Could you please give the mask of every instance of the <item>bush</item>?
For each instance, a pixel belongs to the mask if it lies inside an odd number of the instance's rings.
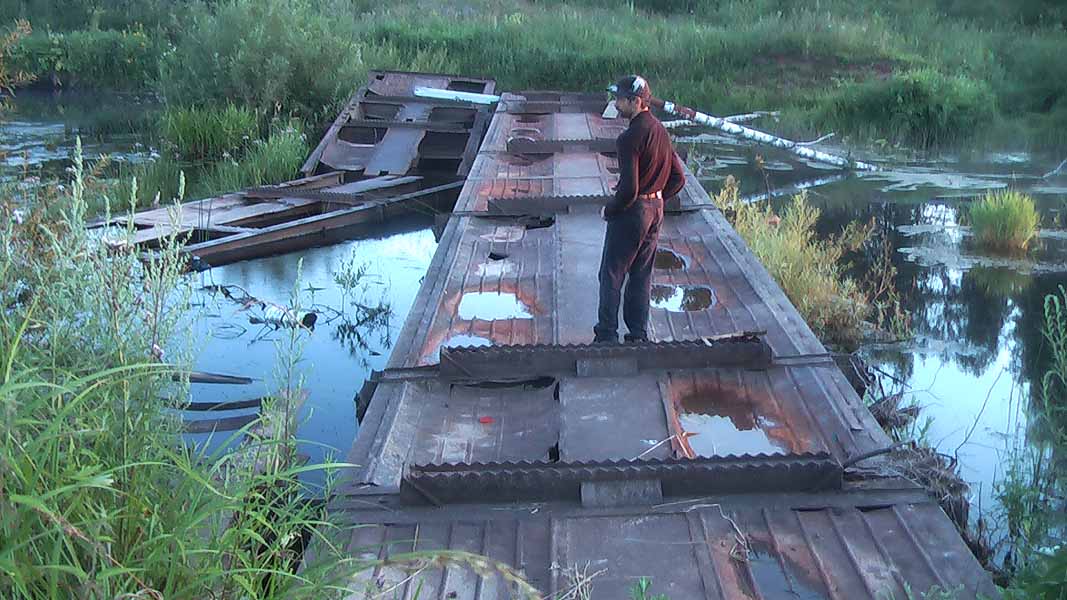
[[[855,282],[845,276],[841,259],[846,252],[857,248],[868,237],[869,229],[850,224],[841,235],[824,240],[816,238],[815,228],[820,210],[809,205],[804,194],[797,195],[780,218],[770,208],[742,202],[738,199],[736,182],[729,176],[726,185],[715,200],[731,221],[735,229],[782,289],[814,332],[825,342],[851,346],[863,337],[863,321],[872,314],[872,307]]]
[[[221,105],[231,101],[253,109],[289,112],[313,121],[332,109],[365,80],[364,57],[352,17],[337,17],[345,12],[332,4],[307,0],[224,0],[213,7],[198,6],[194,11],[191,24],[180,32],[175,51],[163,58],[161,89],[169,104],[184,106]]]
[[[170,108],[163,113],[161,120],[161,133],[165,141],[172,146],[179,158],[197,161],[222,159],[225,154],[236,155],[239,149],[250,144],[258,135],[257,115],[251,110],[246,108],[239,108],[231,104],[224,109],[202,108]]]
[[[832,94],[823,110],[822,120],[849,129],[867,129],[869,133],[925,147],[952,142],[970,135],[996,115],[996,101],[988,85],[964,76],[947,77],[928,68],[893,76],[889,79],[872,81],[853,86],[843,87]]]
[[[10,60],[12,69],[26,72],[39,81],[62,85],[75,85],[97,88],[124,89],[147,89],[154,86],[159,72],[158,62],[164,50],[163,40],[140,31],[78,31],[67,33],[35,33],[24,38],[11,49]]]
[[[1039,217],[1032,199],[1027,195],[1014,191],[988,192],[982,199],[971,204],[969,208],[969,218],[973,233],[981,246],[997,251],[1005,251],[1012,252],[1025,250],[1032,238],[1036,235]]]

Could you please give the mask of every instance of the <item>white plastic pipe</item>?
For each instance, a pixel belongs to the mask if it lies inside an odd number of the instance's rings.
[[[416,87],[413,94],[418,97],[467,102],[478,104],[488,105],[496,103],[500,100],[500,96],[442,89],[425,87]]]

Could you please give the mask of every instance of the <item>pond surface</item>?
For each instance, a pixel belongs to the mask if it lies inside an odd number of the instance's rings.
[[[761,172],[752,166],[757,150],[705,135],[697,151],[715,159],[701,161],[700,178],[711,194],[717,193],[728,174],[742,179],[742,195],[759,200],[771,197],[775,207],[784,208],[797,190],[807,189],[809,203],[822,209],[817,228],[822,235],[838,234],[850,221],[874,221],[874,240],[852,259],[851,276],[861,280],[868,276],[882,248],[880,241],[888,240],[897,272],[894,282],[912,319],[913,339],[898,343],[867,343],[859,352],[876,369],[887,393],[901,392],[906,402],[922,406],[916,430],[943,453],[959,458],[962,476],[972,485],[972,504],[996,527],[1001,527],[994,489],[1016,446],[1024,446],[1042,433],[1029,429],[1026,416],[1037,396],[1040,378],[1049,366],[1049,356],[1041,333],[1044,297],[1067,283],[1067,232],[1062,231],[1067,203],[1067,176],[1041,178],[1060,163],[1053,157],[1037,157],[1024,153],[990,154],[888,163],[884,172],[847,176],[827,175],[824,169],[774,155],[779,161]],[[968,201],[990,189],[1009,187],[1031,193],[1042,215],[1042,231],[1025,256],[1000,258],[977,248],[969,228],[960,224]]]
[[[0,112],[0,183],[17,182],[35,178],[47,180],[68,178],[66,171],[78,137],[82,138],[83,156],[86,160],[95,161],[105,154],[111,158],[114,173],[121,165],[151,160],[156,156],[150,148],[150,135],[160,108],[154,99],[128,95],[81,91],[45,90],[20,90],[15,98],[8,98],[6,109]]]
[[[300,358],[295,369],[306,397],[298,417],[299,452],[315,464],[332,459],[344,461],[357,431],[354,399],[372,371],[383,369],[437,246],[430,217],[414,217],[396,221],[377,232],[376,236],[290,254],[221,266],[193,275],[197,316],[184,333],[194,339],[197,370],[254,377],[252,385],[191,384],[191,399],[197,402],[235,401],[266,396],[286,389],[285,364],[287,355]],[[299,308],[317,314],[313,330],[297,329],[298,352],[290,354],[292,327],[276,326],[264,309],[247,298],[291,308],[294,286],[299,289]],[[334,279],[345,260],[363,268],[356,287],[348,294]],[[189,436],[196,443],[217,443],[229,436],[227,432]],[[240,414],[246,411],[213,411],[210,415],[216,418]],[[321,474],[312,474],[307,481],[320,484]],[[187,419],[204,417],[187,412]],[[376,311],[382,305],[389,307],[387,312]]]

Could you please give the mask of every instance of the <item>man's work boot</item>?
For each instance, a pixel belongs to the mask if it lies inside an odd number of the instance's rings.
[[[649,338],[645,335],[635,335],[628,333],[624,335],[624,343],[649,343]]]
[[[605,336],[599,334],[594,337],[593,344],[618,344],[618,339],[617,335],[613,337]]]

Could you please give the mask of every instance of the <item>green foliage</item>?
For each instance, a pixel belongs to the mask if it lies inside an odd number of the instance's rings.
[[[1032,238],[1036,235],[1039,219],[1033,200],[1028,196],[1019,192],[1010,190],[1004,191],[988,192],[983,198],[969,205],[969,220],[974,234],[979,244],[989,249],[1009,252],[1025,250]]]
[[[22,39],[10,52],[11,68],[23,71],[41,81],[51,81],[55,84],[131,90],[149,88],[155,85],[158,73],[158,62],[165,49],[163,40],[139,30],[127,31],[77,31],[66,33],[37,32]]]
[[[669,600],[668,596],[661,594],[650,595],[651,583],[651,578],[647,577],[642,577],[629,588],[629,595],[631,600]]]
[[[216,160],[238,154],[241,148],[250,144],[258,135],[257,115],[251,110],[228,104],[225,109],[201,108],[185,108],[177,107],[166,110],[161,117],[161,133],[163,138],[180,158],[193,161]]]
[[[296,128],[284,128],[272,133],[267,140],[256,140],[246,154],[238,160],[222,161],[211,166],[203,175],[195,189],[198,195],[205,196],[237,190],[247,187],[281,182],[292,178],[298,174],[298,170],[309,150],[305,136]]]
[[[846,252],[857,249],[868,236],[869,228],[851,224],[839,236],[819,240],[814,229],[820,210],[809,205],[804,194],[795,196],[792,203],[779,218],[769,207],[741,202],[738,198],[736,183],[730,177],[715,201],[727,216],[738,233],[786,294],[808,324],[823,341],[851,346],[861,338],[863,322],[872,312],[872,307],[856,283],[843,275],[842,258]]]
[[[139,25],[149,28],[164,27],[175,27],[178,23],[178,16],[200,0],[8,0],[0,5],[0,22],[20,18],[27,19],[34,23],[46,24],[51,30],[64,31],[83,29],[126,29]]]
[[[225,597],[262,598],[323,598],[341,577],[360,568],[354,561],[338,557],[326,537],[337,533],[298,492],[298,474],[307,468],[287,468],[293,445],[277,429],[262,428],[256,442],[246,442],[243,452],[202,455],[187,449],[178,438],[179,424],[165,397],[183,397],[186,387],[170,377],[187,362],[174,341],[178,318],[187,308],[188,286],[177,244],[169,240],[153,257],[145,257],[123,241],[133,230],[86,230],[85,171],[79,155],[75,157],[75,176],[70,188],[15,223],[7,196],[0,197],[0,275],[0,434],[0,598],[184,598]],[[321,562],[306,565],[302,579],[294,576],[296,541],[307,536],[320,540]]]
[[[995,116],[996,101],[988,85],[965,76],[947,77],[929,68],[896,75],[886,80],[876,80],[841,88],[831,95],[823,109],[823,121],[854,131],[869,128],[869,134],[924,147],[928,147],[955,141],[973,132]]]
[[[342,16],[341,3],[315,2],[308,0],[223,0],[214,6],[198,6],[193,10],[190,24],[177,33],[177,48],[162,60],[161,89],[169,103],[182,106],[219,105],[230,101],[255,109],[290,112],[307,118],[321,118],[365,79],[364,48],[359,44],[354,19]]]

